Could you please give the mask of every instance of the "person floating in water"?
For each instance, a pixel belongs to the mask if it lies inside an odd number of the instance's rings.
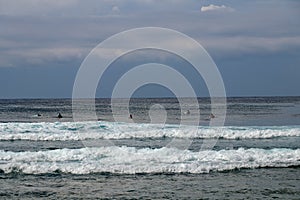
[[[58,113],[57,119],[58,117],[59,119],[64,117],[60,114],[62,113]]]
[[[210,119],[216,118],[215,117],[215,115],[211,113],[210,115]]]
[[[133,119],[133,117],[131,113],[129,116],[130,119]]]

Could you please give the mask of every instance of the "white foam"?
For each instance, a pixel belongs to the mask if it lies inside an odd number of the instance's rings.
[[[299,166],[300,162],[300,149],[295,150],[289,149],[273,149],[269,150],[259,149],[248,149],[228,150],[214,151],[210,150],[197,152],[193,152],[186,150],[182,150],[166,148],[156,149],[138,149],[131,147],[103,147],[99,148],[64,149],[34,152],[10,152],[0,151],[0,169],[6,173],[17,171],[29,174],[35,174],[50,173],[58,171],[65,173],[82,174],[106,172],[123,174],[146,173],[162,173],[166,172],[179,173],[208,173],[212,171],[220,171],[244,168],[273,167],[278,167]]]
[[[159,138],[163,137],[178,138],[213,138],[236,139],[264,138],[285,137],[300,137],[300,126],[264,127],[198,127],[198,131],[194,132],[195,128],[184,126],[180,127],[177,125],[163,125],[126,123],[106,122],[66,122],[48,123],[42,122],[44,123],[0,123],[0,140],[60,140],[64,141],[69,140],[107,139],[143,138]]]

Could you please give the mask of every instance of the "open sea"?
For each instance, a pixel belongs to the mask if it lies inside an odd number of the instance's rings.
[[[0,100],[0,199],[29,199],[36,198],[59,199],[199,199],[300,199],[300,97],[243,97],[243,98],[227,98],[227,114],[224,126],[209,126],[209,122],[219,117],[210,119],[211,107],[209,98],[199,98],[200,119],[198,127],[180,126],[182,117],[188,122],[198,111],[188,105],[184,108],[187,112],[182,113],[178,100],[174,98],[131,99],[129,109],[133,117],[132,122],[115,122],[113,118],[110,99],[96,99],[97,121],[72,121],[72,99],[36,99]],[[161,105],[167,113],[166,124],[152,123],[149,111],[152,105]],[[188,149],[173,148],[168,145],[174,141],[191,141]],[[208,141],[214,144],[211,149],[203,149],[202,144]],[[57,118],[59,112],[62,116],[61,120]]]

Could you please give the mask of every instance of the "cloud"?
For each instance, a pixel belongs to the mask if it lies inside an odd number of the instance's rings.
[[[191,6],[190,4],[197,4],[192,2],[187,2],[179,0],[166,0],[162,1],[150,0],[131,0],[127,1],[121,0],[89,0],[85,1],[75,0],[28,0],[0,0],[0,15],[10,15],[15,16],[26,15],[37,16],[35,15],[44,16],[60,16],[58,15],[67,16],[80,16],[80,17],[84,16],[97,15],[97,16],[110,15],[112,11],[116,13],[120,12],[120,8],[122,8],[122,14],[131,14],[137,12],[143,12],[162,11],[160,10],[169,11],[180,10],[184,7],[195,7],[195,5]]]
[[[280,52],[283,53],[297,51],[300,47],[300,36],[288,37],[264,37],[242,36],[238,37],[209,37],[202,40],[202,42],[200,38],[201,44],[210,52],[218,52],[218,54],[225,56],[229,55],[250,54],[257,54],[261,55],[265,53],[270,55],[271,54],[275,54]]]
[[[64,9],[75,5],[78,4],[78,0],[66,0],[62,1],[44,0],[26,0],[22,1],[14,0],[0,0],[0,12],[1,14],[12,15],[26,15],[31,14],[29,15],[36,14],[46,14],[50,12],[50,11]]]
[[[112,9],[113,12],[120,12],[120,10],[118,6],[113,6]]]
[[[29,66],[46,66],[50,65],[54,63],[69,63],[72,61],[76,61],[81,60],[87,55],[91,48],[86,48],[80,47],[82,48],[68,47],[69,48],[61,47],[56,47],[54,48],[37,48],[15,49],[11,49],[0,55],[1,67],[8,67]]]
[[[220,6],[211,4],[207,6],[202,6],[201,8],[201,12],[214,11],[223,11],[230,12],[234,11],[234,9],[230,7],[223,5]]]
[[[0,27],[5,27],[0,30],[0,67],[5,66],[23,66],[24,62],[29,64],[50,65],[54,62],[66,62],[70,60],[79,60],[85,57],[89,51],[99,43],[113,34],[135,27],[152,26],[171,28],[182,32],[196,39],[213,53],[215,51],[222,54],[231,55],[243,53],[271,53],[282,52],[286,54],[300,47],[299,39],[300,27],[297,19],[298,13],[289,12],[289,9],[278,6],[273,7],[268,17],[261,17],[266,13],[262,11],[270,8],[261,8],[260,13],[256,9],[255,5],[243,7],[236,4],[235,6],[239,8],[239,12],[234,12],[229,15],[225,15],[217,18],[213,15],[204,15],[197,10],[197,5],[186,4],[180,15],[176,12],[157,11],[152,14],[152,11],[147,14],[138,9],[130,7],[131,11],[128,15],[129,7],[116,0],[112,3],[108,3],[95,6],[87,5],[90,9],[94,8],[99,15],[86,15],[79,12],[71,11],[81,16],[75,17],[70,17],[66,15],[34,17],[36,16],[14,16],[0,15]],[[53,2],[49,0],[43,0],[49,3],[49,8],[66,8],[74,6],[76,0],[68,0],[64,3]],[[229,11],[233,8],[223,5],[210,5],[200,8],[205,12],[211,10],[224,10]],[[184,41],[177,40],[174,42],[170,38],[166,38],[161,41],[177,48],[186,48]],[[101,56],[116,55],[119,49],[104,49]],[[7,1],[0,0],[0,11],[4,1],[7,8],[13,5]],[[251,9],[256,12],[242,12],[246,8]],[[97,8],[107,10],[104,12],[98,12]],[[26,0],[32,4],[37,0]],[[180,5],[174,4],[175,8],[179,9]],[[120,13],[113,12],[119,9],[121,9]],[[269,29],[264,29],[267,23]],[[24,8],[23,14],[28,10]],[[192,13],[189,9],[195,9]],[[153,0],[148,0],[150,4]],[[82,3],[81,8],[85,5]]]

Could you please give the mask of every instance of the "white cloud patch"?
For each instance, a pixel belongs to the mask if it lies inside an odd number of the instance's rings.
[[[120,10],[118,6],[113,6],[112,9],[113,12],[120,12]]]
[[[235,10],[232,8],[224,5],[218,6],[220,5],[215,5],[211,4],[207,6],[202,6],[201,8],[201,12],[216,11],[221,11],[232,12]]]

